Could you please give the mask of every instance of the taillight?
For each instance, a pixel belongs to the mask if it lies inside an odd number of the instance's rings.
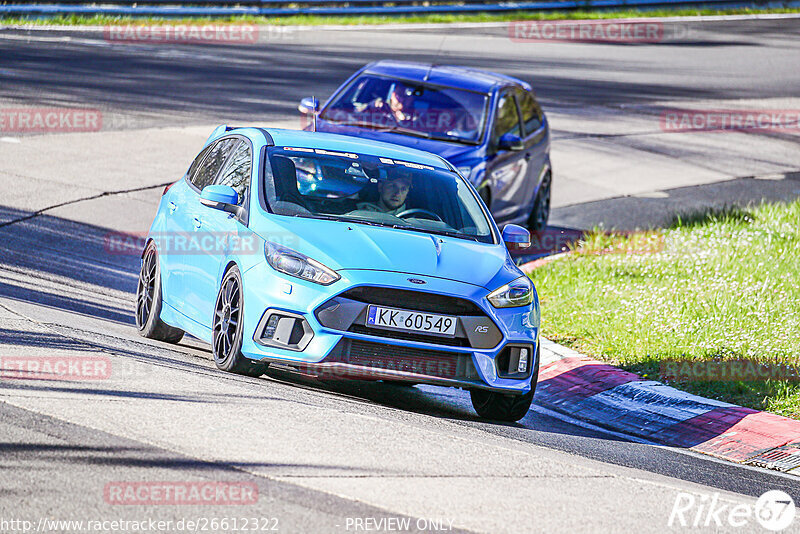
[[[163,196],[168,192],[170,188],[174,186],[177,182],[173,182],[175,183],[168,184],[165,188],[162,193],[162,197]]]

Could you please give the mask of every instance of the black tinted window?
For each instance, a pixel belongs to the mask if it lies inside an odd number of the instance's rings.
[[[348,153],[302,147],[272,147],[268,149],[269,159],[265,162],[264,179],[265,197],[272,212],[278,215],[327,219],[434,234],[438,234],[489,243],[494,241],[490,222],[467,182],[455,173],[429,165],[389,158],[382,155]]]
[[[493,146],[496,146],[500,138],[504,135],[510,133],[521,137],[519,116],[513,95],[513,93],[507,92],[502,95],[498,105],[498,109],[494,124],[492,139]]]
[[[237,139],[226,139],[217,142],[209,148],[206,158],[198,168],[196,173],[191,177],[191,181],[194,186],[201,190],[206,186],[211,184],[233,148],[238,141]]]
[[[203,150],[200,153],[194,160],[191,165],[188,171],[187,170],[187,175],[192,183],[194,182],[194,176],[198,168],[202,162],[209,151],[211,150],[212,146],[208,146]]]
[[[534,132],[540,128],[542,124],[542,110],[532,95],[526,91],[520,91],[518,95],[524,128],[525,135],[528,135]]]
[[[241,139],[234,149],[224,168],[215,183],[221,185],[225,185],[233,187],[237,191],[239,198],[239,204],[242,204],[249,189],[252,165],[251,149],[249,143]]]
[[[339,97],[324,110],[320,117],[333,122],[359,124],[375,128],[386,128],[410,135],[421,133],[428,137],[459,142],[475,143],[482,138],[487,108],[487,95],[459,89],[433,86],[424,83],[410,82],[370,75],[364,75],[355,80]]]

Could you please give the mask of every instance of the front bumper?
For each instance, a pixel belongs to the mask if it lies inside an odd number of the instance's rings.
[[[321,377],[374,380],[396,380],[525,394],[530,391],[531,369],[535,369],[539,327],[537,302],[527,307],[496,309],[484,298],[488,293],[484,288],[461,282],[393,272],[358,270],[341,270],[342,279],[327,287],[281,275],[262,262],[244,273],[245,307],[245,338],[242,350],[246,357],[257,360],[282,363]],[[449,338],[374,329],[364,325],[364,317],[369,303],[458,316],[457,336]],[[529,360],[526,373],[517,373],[515,366],[522,347],[528,350]],[[265,328],[271,325],[270,335],[282,337],[279,344],[265,338]],[[416,297],[393,302],[386,294]],[[296,318],[291,321],[267,320],[274,315]],[[410,282],[409,278],[426,281],[422,286]],[[275,334],[280,322],[282,335]]]

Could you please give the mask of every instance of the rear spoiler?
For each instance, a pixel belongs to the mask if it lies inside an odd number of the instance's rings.
[[[220,125],[214,129],[205,142],[203,146],[207,145],[218,138],[233,130],[244,128],[252,128],[261,132],[265,137],[267,141],[267,144],[272,145],[274,144],[272,137],[267,130],[263,128],[239,126]]]

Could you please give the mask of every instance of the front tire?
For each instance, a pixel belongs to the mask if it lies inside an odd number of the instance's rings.
[[[151,241],[146,247],[142,257],[142,264],[137,289],[135,318],[138,331],[144,337],[170,343],[178,343],[184,335],[184,331],[166,324],[160,318],[162,306],[162,293],[160,271],[160,265],[156,245]]]
[[[531,391],[524,395],[512,395],[478,389],[470,389],[470,395],[473,406],[478,415],[485,419],[509,422],[516,422],[524,418],[530,408],[538,381],[539,363],[539,350],[537,346],[536,362],[532,373],[531,386]]]
[[[212,339],[213,355],[216,366],[222,370],[247,376],[256,377],[263,375],[270,364],[254,361],[244,356],[241,351],[243,339],[243,288],[241,275],[238,267],[234,265],[226,273],[222,281],[215,304],[212,331]]]

